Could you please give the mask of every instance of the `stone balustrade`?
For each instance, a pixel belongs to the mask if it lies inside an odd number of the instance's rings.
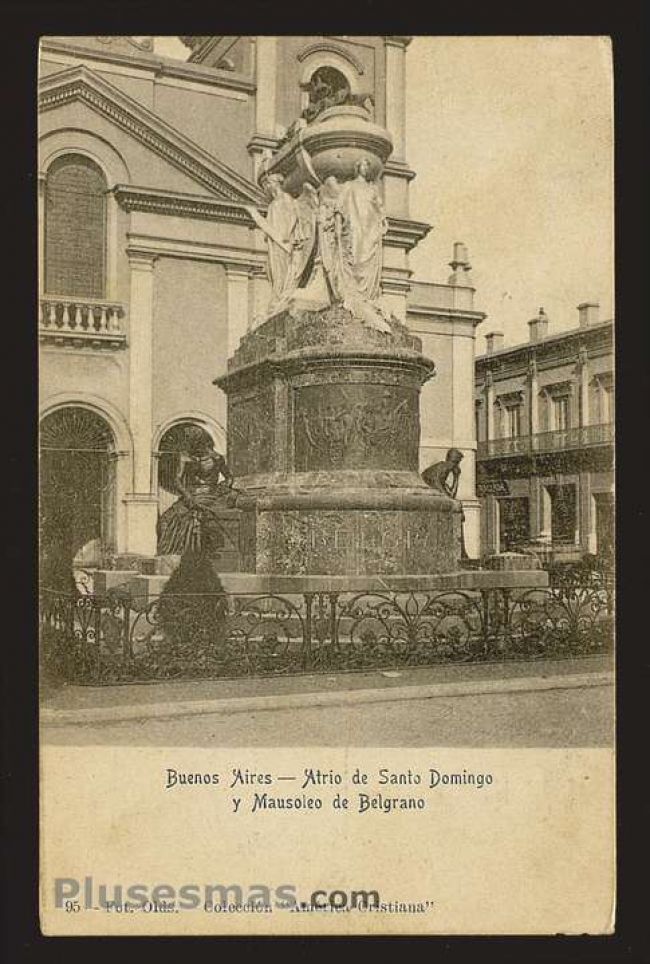
[[[62,344],[69,343],[94,347],[122,347],[126,341],[124,322],[125,313],[123,305],[105,300],[44,295],[39,299],[39,336],[41,341]]]

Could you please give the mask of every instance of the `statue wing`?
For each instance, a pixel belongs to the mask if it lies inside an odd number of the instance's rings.
[[[285,241],[278,235],[269,222],[269,219],[262,217],[256,209],[252,207],[246,208],[260,230],[284,251],[289,254],[289,248]]]
[[[294,232],[294,243],[292,273],[297,285],[304,279],[306,274],[310,273],[315,253],[318,198],[315,191],[309,185],[305,185],[301,194],[296,200],[297,220]]]
[[[309,176],[315,184],[320,186],[322,183],[313,166],[311,158],[304,146],[303,141],[304,127],[307,125],[304,125],[298,129],[299,154],[303,165]]]

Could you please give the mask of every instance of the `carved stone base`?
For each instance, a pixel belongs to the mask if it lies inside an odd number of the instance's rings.
[[[388,333],[369,327],[341,306],[319,311],[290,311],[274,317],[245,337],[229,363],[228,373],[216,382],[228,395],[228,462],[240,486],[257,504],[255,572],[285,574],[423,574],[457,569],[460,557],[460,503],[425,486],[418,473],[420,432],[419,397],[421,386],[434,372],[434,363],[421,355],[421,342],[395,319],[390,319]]]
[[[419,574],[445,572],[457,568],[461,518],[455,513],[424,510],[380,509],[352,509],[330,510],[316,508],[294,510],[282,509],[261,512],[258,519],[257,573],[357,575],[382,574]]]

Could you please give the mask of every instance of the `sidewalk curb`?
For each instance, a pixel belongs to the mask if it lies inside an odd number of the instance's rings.
[[[269,711],[293,708],[311,708],[424,699],[505,693],[543,691],[613,685],[615,675],[610,671],[548,677],[519,677],[508,679],[437,683],[421,685],[328,692],[308,692],[262,696],[233,697],[220,700],[187,700],[174,703],[159,703],[65,710],[42,709],[40,715],[41,725],[54,727],[75,724],[115,723],[149,719],[161,719],[199,715],[228,715],[253,711]]]

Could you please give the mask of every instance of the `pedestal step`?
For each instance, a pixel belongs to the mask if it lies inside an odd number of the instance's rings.
[[[488,590],[496,588],[517,589],[546,588],[549,581],[547,572],[541,569],[515,570],[465,570],[442,574],[385,575],[379,574],[351,576],[331,575],[296,575],[258,574],[217,571],[224,592],[230,595],[285,595],[311,593],[392,592],[457,591]],[[130,572],[102,571],[95,574],[96,595],[103,595],[107,590],[122,587],[130,593],[135,608],[144,609],[161,594],[169,579],[168,575],[147,575]]]

